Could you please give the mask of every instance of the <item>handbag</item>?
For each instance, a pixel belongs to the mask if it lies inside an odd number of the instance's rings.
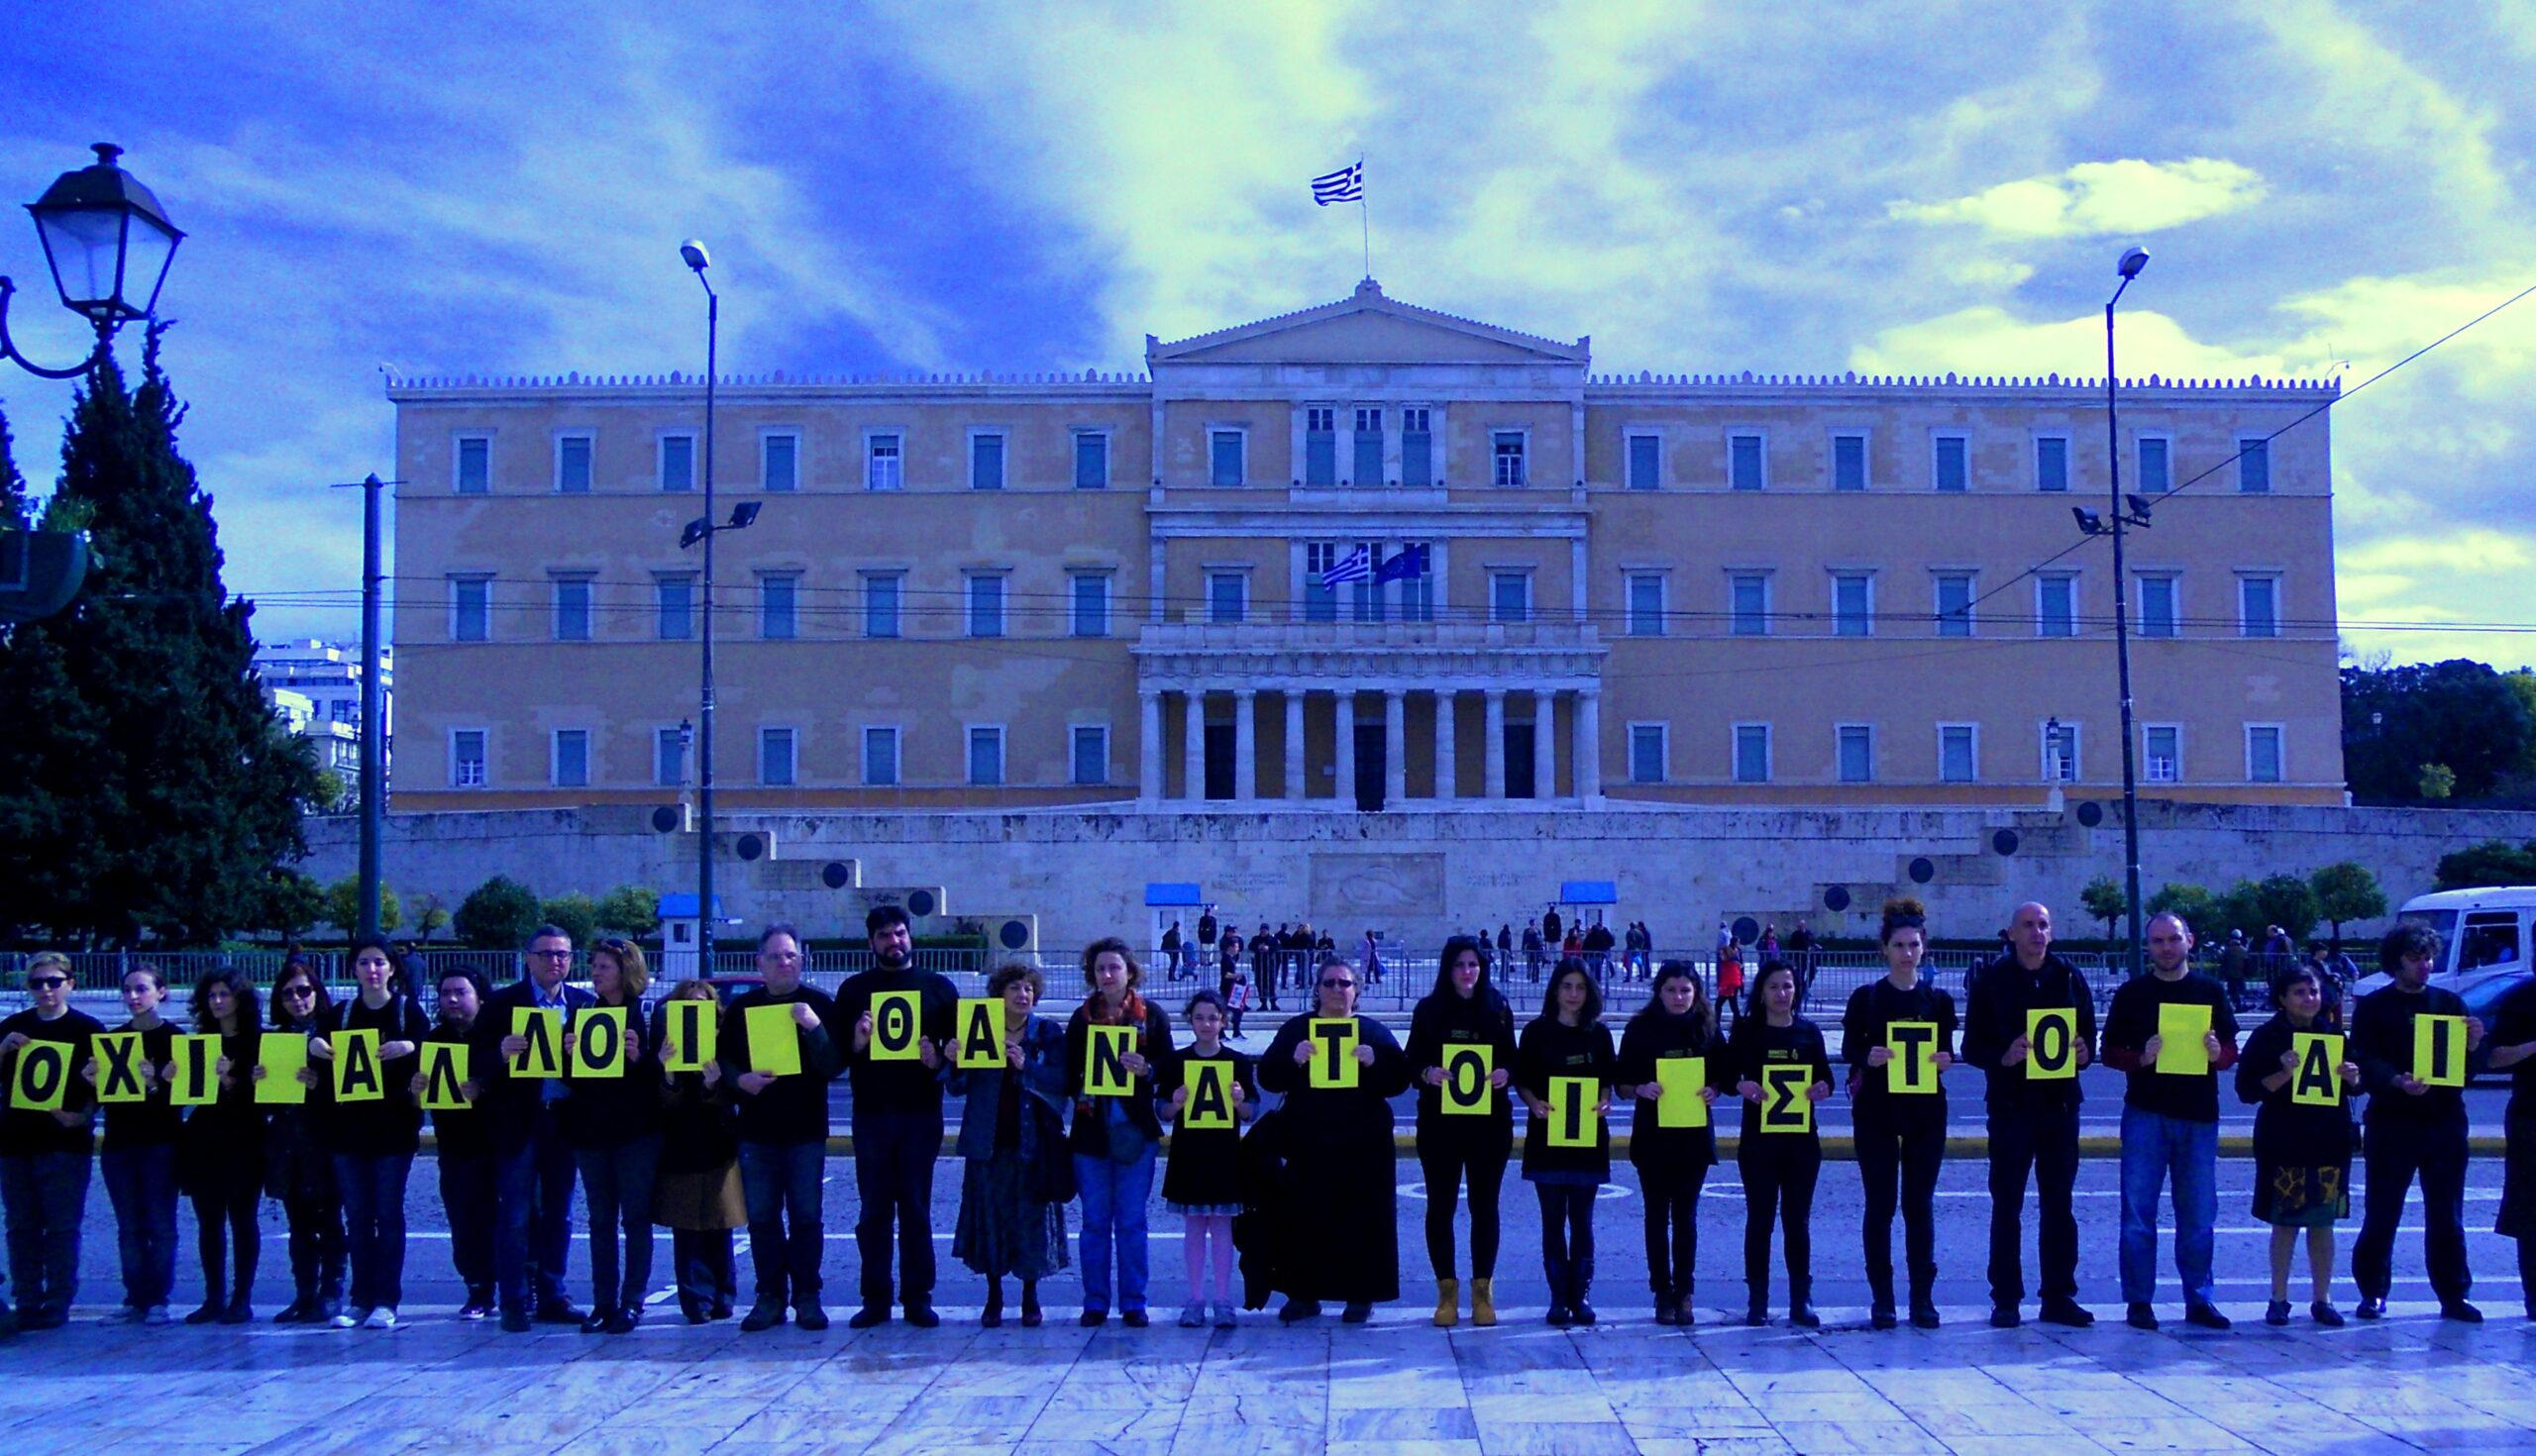
[[[1031,1114],[1036,1121],[1036,1154],[1029,1172],[1029,1187],[1033,1197],[1045,1203],[1060,1204],[1073,1200],[1078,1195],[1077,1181],[1062,1115],[1044,1102],[1031,1098],[1028,1103]]]

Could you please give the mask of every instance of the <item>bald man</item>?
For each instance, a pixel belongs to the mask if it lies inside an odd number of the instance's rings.
[[[2091,1061],[2097,1031],[2092,993],[2078,970],[2052,952],[2052,911],[2037,901],[2018,906],[2007,933],[2008,952],[1974,972],[1968,984],[1961,1061],[1984,1073],[1992,1201],[1989,1279],[1993,1300],[1992,1325],[2003,1328],[2019,1325],[2025,1287],[2022,1259],[2022,1210],[2030,1174],[2042,1202],[2038,1238],[2042,1320],[2071,1327],[2087,1327],[2094,1315],[2076,1302],[2077,1228],[2071,1199],[2078,1167],[2078,1111],[2081,1095],[2077,1079],[2033,1079],[2028,1013],[2038,1009],[2066,1008],[2075,1013],[2070,1055],[2081,1070]]]

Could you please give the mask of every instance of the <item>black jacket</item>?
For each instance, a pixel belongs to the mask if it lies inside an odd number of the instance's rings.
[[[545,1080],[511,1077],[508,1060],[501,1054],[500,1043],[512,1033],[513,1009],[537,1005],[535,983],[525,976],[495,990],[485,1000],[470,1036],[470,1077],[479,1086],[478,1108],[484,1112],[496,1151],[513,1151],[525,1144],[534,1130],[535,1115],[545,1097]],[[566,983],[558,988],[567,1014],[596,1003],[591,992]]]
[[[2032,1081],[2023,1062],[2010,1066],[2002,1060],[2010,1044],[2028,1034],[2028,1014],[2032,1009],[2068,1007],[2075,1011],[2076,1043],[2084,1046],[2092,1062],[2097,1033],[2093,996],[2082,974],[2060,957],[2048,953],[2042,967],[2029,973],[2011,952],[1975,970],[1968,983],[1960,1059],[1985,1074],[1987,1101],[1995,1104],[2075,1105],[2082,1101],[2078,1079]]]

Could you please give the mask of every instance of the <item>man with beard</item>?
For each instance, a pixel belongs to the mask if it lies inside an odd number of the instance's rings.
[[[957,989],[947,977],[914,969],[908,916],[898,906],[882,904],[867,914],[867,932],[876,965],[844,981],[835,996],[839,1023],[851,1027],[850,1074],[855,1170],[861,1213],[855,1230],[860,1258],[862,1308],[848,1321],[854,1329],[870,1328],[888,1321],[893,1300],[891,1270],[894,1228],[900,1245],[901,1275],[898,1291],[909,1324],[928,1329],[941,1322],[930,1301],[936,1268],[929,1221],[934,1171],[944,1140],[943,1089],[948,1062],[942,1047],[956,1035]],[[920,995],[916,1060],[876,1060],[874,997],[895,990]],[[1215,941],[1213,914],[1201,922],[1201,944]]]

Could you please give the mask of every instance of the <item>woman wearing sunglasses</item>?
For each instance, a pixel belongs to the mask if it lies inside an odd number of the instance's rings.
[[[0,1116],[0,1202],[5,1202],[11,1276],[22,1303],[18,1328],[36,1331],[63,1325],[75,1291],[79,1237],[90,1175],[94,1091],[80,1075],[102,1023],[70,1006],[70,963],[60,952],[44,952],[34,957],[26,976],[33,1005],[0,1021],[0,1087],[15,1088],[20,1061],[31,1043],[60,1043],[67,1050],[39,1049],[37,1055],[59,1060],[62,1105],[49,1111],[10,1105]]]
[[[1295,1205],[1277,1227],[1277,1289],[1288,1297],[1278,1316],[1287,1322],[1319,1316],[1323,1299],[1342,1300],[1346,1323],[1365,1323],[1374,1303],[1398,1299],[1399,1273],[1393,1117],[1387,1101],[1411,1086],[1410,1064],[1394,1035],[1377,1020],[1355,1013],[1359,974],[1349,962],[1329,956],[1314,979],[1315,1010],[1287,1021],[1259,1060],[1262,1089],[1283,1094],[1282,1134],[1287,1152],[1287,1188]]]
[[[293,1300],[274,1316],[274,1323],[326,1323],[341,1311],[347,1248],[343,1201],[331,1154],[320,1135],[327,1090],[323,1079],[304,1066],[297,1075],[311,1089],[307,1102],[272,1104],[266,1127],[266,1193],[283,1202],[294,1288]],[[270,1034],[316,1039],[334,1026],[333,1002],[309,962],[293,956],[277,980],[272,997]],[[256,1082],[265,1079],[263,1065],[253,1070]]]

